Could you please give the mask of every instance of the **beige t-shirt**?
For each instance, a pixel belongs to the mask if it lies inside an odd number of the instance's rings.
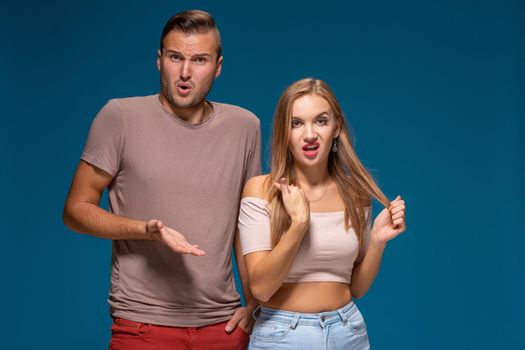
[[[310,212],[310,220],[308,232],[302,240],[289,272],[285,280],[286,283],[299,282],[314,282],[325,281],[347,283],[351,283],[351,279],[354,265],[363,259],[367,249],[370,235],[371,223],[371,208],[365,208],[367,224],[364,234],[364,244],[360,247],[354,228],[345,229],[344,211],[326,212]],[[241,202],[238,225],[243,256],[253,252],[272,250],[270,226],[270,213],[267,200],[256,197],[244,197]]]
[[[239,295],[236,291],[232,272],[231,253],[241,193],[244,183],[253,176],[260,174],[260,135],[259,120],[249,111],[232,105],[213,103],[213,112],[205,121],[194,125],[187,123],[164,110],[157,95],[110,100],[102,109],[93,122],[83,154],[81,158],[115,177],[109,186],[109,200],[111,213],[138,220],[160,219],[167,225],[181,232],[191,243],[198,244],[206,253],[204,257],[176,254],[159,242],[139,240],[114,240],[113,245],[111,283],[109,302],[112,316],[153,324],[186,327],[195,327],[217,323],[229,319],[240,303]]]

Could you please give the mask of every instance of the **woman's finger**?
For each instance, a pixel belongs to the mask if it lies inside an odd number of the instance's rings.
[[[401,205],[395,206],[390,208],[390,212],[393,214],[397,214],[399,212],[404,212],[405,210],[405,205],[403,204],[399,204]]]
[[[399,227],[403,222],[404,221],[400,218],[398,219],[393,220],[393,225],[397,227],[398,229]]]
[[[404,221],[400,221],[402,222],[396,226],[395,229],[396,233],[398,234],[403,233],[406,229],[406,223]]]
[[[288,179],[283,177],[283,178],[280,179],[281,189],[287,191],[289,194],[290,192],[290,190],[288,186],[289,184]]]
[[[401,218],[405,217],[404,216],[404,211],[401,211],[391,215],[392,219],[393,220]]]

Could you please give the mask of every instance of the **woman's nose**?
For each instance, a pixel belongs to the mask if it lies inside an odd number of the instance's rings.
[[[312,127],[306,127],[304,131],[303,140],[307,143],[311,143],[317,140],[318,136],[316,132],[314,131]]]

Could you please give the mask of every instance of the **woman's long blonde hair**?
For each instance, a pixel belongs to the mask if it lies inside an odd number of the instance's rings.
[[[362,244],[366,224],[365,207],[370,206],[372,196],[388,208],[390,203],[356,155],[351,141],[342,110],[333,92],[325,82],[319,79],[307,78],[293,83],[284,91],[279,100],[275,111],[272,144],[272,150],[271,171],[265,182],[265,189],[268,194],[268,199],[271,212],[271,226],[272,248],[276,245],[291,224],[291,220],[284,207],[280,193],[272,184],[284,177],[293,185],[297,181],[292,158],[288,147],[292,116],[293,103],[299,98],[306,95],[313,94],[322,97],[329,103],[340,130],[337,142],[337,152],[330,152],[328,163],[328,173],[336,184],[345,205],[345,229],[349,229],[351,222],[360,244]]]

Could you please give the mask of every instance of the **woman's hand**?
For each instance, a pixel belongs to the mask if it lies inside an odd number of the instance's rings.
[[[382,210],[375,220],[373,226],[371,234],[371,241],[378,243],[384,244],[406,230],[405,213],[405,203],[399,195],[391,203],[389,207]]]
[[[309,225],[310,217],[310,213],[309,202],[306,197],[304,193],[301,189],[294,185],[289,185],[287,178],[282,178],[279,183],[275,182],[274,184],[281,192],[283,203],[288,214],[291,218],[292,224],[305,225],[306,227]]]

